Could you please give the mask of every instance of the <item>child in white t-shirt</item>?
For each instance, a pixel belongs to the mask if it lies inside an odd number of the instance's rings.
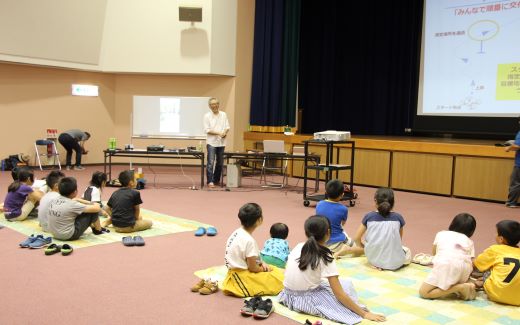
[[[59,181],[66,175],[60,171],[51,171],[47,176],[45,180],[45,186],[48,190],[43,196],[39,202],[38,215],[38,220],[41,227],[44,232],[49,232],[48,225],[48,213],[49,207],[51,202],[56,199],[60,196],[58,186]]]
[[[326,244],[330,237],[330,222],[326,217],[316,215],[307,219],[305,223],[305,232],[308,239],[305,243],[300,243],[290,252],[285,272],[284,288],[278,297],[280,303],[293,310],[332,320],[339,323],[354,324],[358,323],[365,319],[376,321],[385,321],[384,316],[369,312],[367,308],[359,303],[356,292],[350,281],[346,279],[339,279],[339,274],[331,251],[327,248]]]
[[[447,296],[456,293],[461,299],[468,300],[473,300],[476,296],[475,285],[469,282],[469,278],[473,268],[472,259],[475,255],[473,242],[470,238],[474,233],[476,226],[476,221],[470,214],[464,213],[460,213],[452,220],[448,231],[442,231],[438,232],[434,240],[433,253],[433,268],[431,272],[419,289],[419,293],[422,298],[435,299]]]
[[[259,295],[274,295],[279,293],[283,287],[283,271],[277,267],[268,265],[260,260],[260,252],[257,243],[251,234],[262,224],[263,220],[261,207],[255,203],[247,203],[240,208],[238,215],[242,226],[233,232],[227,240],[225,254],[225,264],[228,269],[227,275],[223,281],[223,293],[240,297],[251,297]]]
[[[99,216],[109,217],[108,213],[104,208],[102,203],[101,196],[102,192],[106,185],[107,179],[107,175],[103,172],[95,171],[92,176],[89,187],[84,191],[82,198],[93,203],[98,203],[102,209]]]

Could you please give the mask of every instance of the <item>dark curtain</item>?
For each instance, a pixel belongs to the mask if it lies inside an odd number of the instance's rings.
[[[299,84],[299,106],[303,109],[302,126],[302,133],[310,133],[327,130],[337,130],[350,131],[354,134],[391,135],[402,135],[405,128],[410,127],[417,103],[423,0],[379,1],[319,1],[303,0],[301,10]]]
[[[251,129],[255,131],[282,132],[286,125],[295,126],[296,104],[296,89],[298,68],[299,34],[300,9],[301,5],[299,0],[257,0],[255,6],[255,25],[253,63],[253,73],[251,103],[250,120]]]

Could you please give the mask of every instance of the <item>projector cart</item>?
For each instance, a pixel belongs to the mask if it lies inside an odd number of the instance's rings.
[[[334,141],[324,140],[305,140],[304,145],[305,158],[304,161],[304,168],[303,203],[306,207],[310,205],[310,201],[320,201],[326,199],[326,194],[318,194],[316,193],[308,195],[307,191],[308,171],[313,169],[317,173],[316,178],[319,183],[320,178],[319,175],[322,171],[325,176],[324,182],[326,183],[333,178],[333,172],[334,174],[334,178],[339,179],[339,171],[346,170],[350,170],[350,181],[343,181],[345,188],[344,195],[341,201],[348,201],[351,207],[355,206],[357,195],[354,191],[353,183],[355,148],[355,141],[353,140]],[[318,165],[309,165],[307,158],[310,154],[309,149],[309,145],[323,145],[326,147],[325,162]],[[333,147],[338,144],[349,144],[351,149],[350,160],[350,165],[339,165],[340,147]],[[335,164],[333,162],[335,157]],[[319,189],[319,186],[315,187]]]

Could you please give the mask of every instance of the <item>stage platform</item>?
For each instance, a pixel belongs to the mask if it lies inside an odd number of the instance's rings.
[[[366,136],[352,136],[356,143],[354,178],[354,184],[373,186],[386,186],[397,189],[451,196],[497,201],[505,201],[507,197],[509,178],[514,162],[514,153],[504,151],[504,147],[496,147],[494,143],[502,143],[504,140],[484,140],[416,137]],[[301,146],[303,141],[311,139],[311,135],[287,135],[275,133],[244,132],[244,150],[260,149],[263,139],[284,140],[287,152],[292,152],[293,146]],[[339,146],[340,164],[350,164],[350,148]],[[293,162],[289,169],[294,177],[303,176],[302,162]],[[320,155],[324,155],[324,146],[313,145],[311,152]],[[350,171],[343,171],[342,179],[348,179]]]

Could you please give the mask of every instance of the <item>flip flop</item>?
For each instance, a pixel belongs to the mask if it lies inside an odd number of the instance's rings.
[[[217,234],[217,229],[214,227],[208,227],[207,231],[206,232],[207,236],[216,236]]]
[[[139,236],[134,236],[133,239],[134,245],[137,246],[143,246],[145,245],[145,241],[144,241],[143,237]]]
[[[58,244],[53,243],[45,249],[45,255],[49,256],[60,252],[61,250],[61,246],[57,245]]]
[[[203,227],[199,227],[195,232],[195,236],[202,236],[206,234],[206,229]]]
[[[126,246],[134,246],[135,244],[135,243],[132,237],[130,236],[126,236],[122,238],[123,245]]]
[[[73,250],[72,246],[71,246],[68,244],[64,244],[61,248],[62,255],[65,256],[72,254]]]

